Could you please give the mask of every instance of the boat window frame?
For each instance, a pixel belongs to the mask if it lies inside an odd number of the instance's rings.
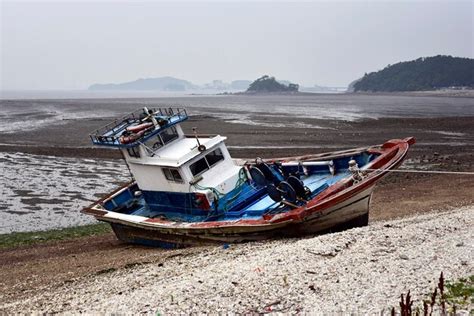
[[[164,146],[162,138],[161,138],[158,133],[157,135],[151,138],[144,143],[145,148],[147,149],[147,153],[151,156],[153,156],[154,152],[158,150]],[[156,143],[157,144],[159,144],[159,146],[155,148]]]
[[[145,142],[144,145],[147,150],[148,155],[152,157],[154,156],[155,152],[177,139],[179,139],[179,135],[178,131],[175,126],[170,126],[172,127],[167,128]],[[172,138],[169,139],[165,142],[162,136],[162,134],[169,130],[173,131],[172,132]],[[158,142],[160,145],[159,147],[155,148],[154,147]],[[155,141],[153,141],[157,139],[159,140]],[[152,145],[150,144],[153,143]]]
[[[175,126],[170,126],[158,134],[159,135],[162,142],[163,146],[168,145],[166,144],[170,143],[179,138],[179,134]],[[169,139],[165,142],[162,135],[163,134],[168,131],[172,131],[172,138]]]
[[[221,161],[225,159],[224,155],[220,147],[219,147],[214,150],[207,153],[204,157],[206,158],[206,162],[208,163],[209,167],[210,168],[211,168],[217,164]],[[220,154],[215,156],[221,157],[217,160],[211,165],[209,162],[208,156],[215,152],[219,152]]]
[[[211,169],[222,161],[224,161],[225,157],[223,152],[220,147],[217,147],[217,148],[211,151],[204,155],[199,159],[195,161],[189,165],[189,169],[193,177],[196,177],[202,174]],[[202,160],[204,160],[207,166],[207,168],[202,170],[198,173],[194,174],[192,170],[191,167]],[[222,158],[216,161],[211,165],[206,157],[210,154],[216,152],[216,151],[220,151],[220,157],[222,157]]]
[[[210,169],[207,160],[206,161],[205,156],[202,156],[201,158],[195,161],[189,165],[189,169],[194,178],[204,173],[205,172]],[[202,162],[200,161],[204,161],[206,165],[206,168],[203,169],[195,174],[193,173],[192,166],[196,165],[198,162]]]
[[[179,183],[183,183],[184,181],[184,180],[178,168],[162,167],[161,170],[167,180]],[[177,173],[179,177],[180,178],[175,177],[175,176],[173,173],[173,171]],[[166,173],[169,172],[169,174]]]
[[[129,157],[134,158],[141,158],[139,148],[136,146],[133,147],[127,147],[127,152],[129,156]]]

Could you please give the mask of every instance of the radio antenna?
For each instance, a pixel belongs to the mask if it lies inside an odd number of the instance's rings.
[[[206,149],[205,145],[201,145],[199,140],[197,132],[197,128],[195,127],[192,128],[196,141],[197,141],[198,149],[201,152],[205,151]]]

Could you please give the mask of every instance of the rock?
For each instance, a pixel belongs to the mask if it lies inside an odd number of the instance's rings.
[[[405,260],[409,260],[409,257],[408,256],[404,254],[400,254],[399,257],[401,259]]]

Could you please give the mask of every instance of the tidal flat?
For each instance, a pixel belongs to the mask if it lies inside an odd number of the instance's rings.
[[[191,118],[182,125],[186,133],[191,133],[194,126],[201,133],[228,136],[226,143],[234,158],[276,157],[316,153],[380,144],[389,139],[413,136],[418,140],[405,165],[411,169],[472,170],[474,153],[474,98],[392,95],[369,95],[347,94],[321,95],[316,94],[289,96],[194,96],[124,99],[56,99],[0,100],[0,166],[3,171],[0,206],[1,219],[0,233],[49,229],[93,223],[93,219],[79,213],[81,209],[129,179],[130,175],[118,151],[92,147],[88,134],[112,120],[141,107],[185,107]],[[469,202],[474,183],[470,178],[458,176],[414,175],[393,174],[378,186],[371,209],[372,219],[389,218],[394,211],[386,206],[404,205],[396,214],[406,214],[453,204],[462,205]],[[443,185],[447,180],[456,183],[456,189]]]

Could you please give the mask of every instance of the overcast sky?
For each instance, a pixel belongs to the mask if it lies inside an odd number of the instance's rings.
[[[216,79],[227,81],[242,79],[254,79],[264,74],[268,74],[305,85],[345,86],[366,72],[378,70],[389,64],[425,56],[444,54],[473,58],[473,1],[403,1],[288,2],[284,3],[264,2],[110,2],[9,2],[1,1],[1,89],[84,89],[93,83],[121,82],[150,77],[173,76],[201,84]]]

